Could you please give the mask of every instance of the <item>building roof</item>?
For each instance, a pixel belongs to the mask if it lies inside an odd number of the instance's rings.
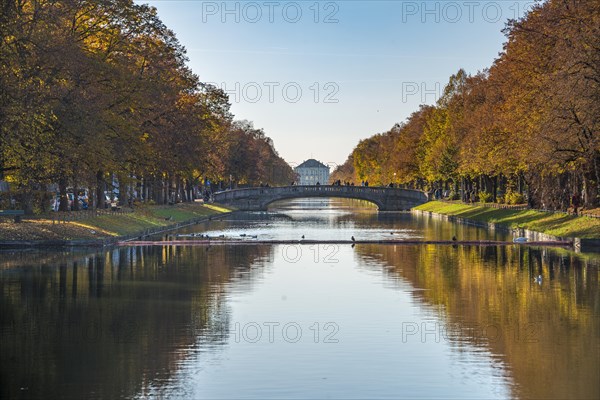
[[[310,159],[305,161],[301,164],[296,167],[297,168],[324,168],[329,169],[329,167],[318,161],[314,159]]]

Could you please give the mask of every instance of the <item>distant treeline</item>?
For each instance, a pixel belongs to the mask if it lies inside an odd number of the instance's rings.
[[[504,31],[508,39],[502,52],[490,68],[471,76],[461,69],[451,77],[435,106],[422,106],[404,122],[360,142],[344,164],[332,174],[332,180],[353,181],[369,180],[370,185],[396,183],[427,190],[440,189],[456,199],[473,195],[480,200],[515,203],[523,202],[526,196],[530,205],[537,208],[567,209],[575,196],[582,206],[595,207],[599,206],[600,161],[600,0],[550,0],[536,4],[523,19],[509,21]]]
[[[185,50],[172,32],[159,20],[155,7],[135,4],[130,0],[81,0],[57,1],[10,0],[2,2],[0,13],[0,180],[8,181],[12,192],[17,194],[18,207],[44,209],[47,203],[36,196],[46,191],[50,184],[58,184],[64,200],[68,189],[89,188],[101,208],[113,182],[119,181],[121,202],[126,202],[133,192],[160,203],[193,199],[192,189],[206,177],[213,181],[231,181],[242,184],[289,183],[293,178],[293,170],[275,151],[272,141],[247,121],[233,121],[228,97],[224,92],[202,82],[186,65]]]

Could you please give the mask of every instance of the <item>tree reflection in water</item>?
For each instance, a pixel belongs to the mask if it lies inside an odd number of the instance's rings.
[[[0,398],[29,397],[112,398],[161,393],[160,388],[167,388],[186,361],[216,353],[231,341],[231,304],[228,300],[235,292],[250,293],[271,268],[285,267],[272,262],[280,248],[268,246],[156,247],[123,248],[89,254],[22,252],[4,253],[0,265]],[[416,302],[436,315],[445,325],[444,335],[454,349],[453,358],[474,347],[484,349],[497,358],[514,382],[512,397],[537,398],[600,398],[600,385],[598,381],[600,330],[600,294],[598,286],[598,257],[578,255],[568,251],[518,247],[356,245],[349,256],[356,255],[356,266],[383,275],[385,284],[398,284],[398,289],[409,291]]]
[[[600,264],[598,257],[581,255],[558,249],[543,249],[522,247],[434,246],[392,246],[358,245],[355,250],[363,260],[377,260],[388,276],[401,282],[407,282],[417,290],[412,292],[415,300],[432,307],[448,322],[447,338],[458,346],[465,340],[484,347],[505,361],[516,384],[515,398],[600,398],[599,370],[600,366],[600,300],[598,268]]]
[[[178,248],[166,247],[132,247],[91,254],[46,253],[21,253],[5,254],[0,269],[0,398],[28,397],[73,398],[101,397],[106,398],[129,397],[144,390],[158,379],[163,380],[176,371],[178,363],[194,348],[218,347],[227,341],[229,329],[228,310],[224,295],[228,284],[237,280],[252,282],[261,269],[252,267],[270,258],[272,249],[267,247],[212,247],[209,251],[199,247]],[[239,291],[245,285],[235,285]]]

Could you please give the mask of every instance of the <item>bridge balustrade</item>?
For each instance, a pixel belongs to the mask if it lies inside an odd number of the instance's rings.
[[[415,190],[383,187],[341,186],[328,186],[324,185],[304,186],[299,185],[295,186],[247,188],[230,190],[215,193],[214,198],[216,202],[238,206],[244,209],[264,209],[271,202],[288,198],[315,197],[344,197],[361,199],[373,202],[382,210],[403,210],[415,205],[424,203],[428,200],[427,195],[423,192]]]

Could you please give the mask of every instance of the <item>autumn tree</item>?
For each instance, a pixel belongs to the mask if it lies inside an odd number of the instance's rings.
[[[127,204],[130,197],[162,203],[193,200],[195,187],[206,177],[222,182],[235,169],[232,145],[239,137],[239,130],[233,120],[227,95],[221,90],[203,83],[187,66],[186,52],[173,33],[159,19],[155,8],[128,0],[91,0],[57,1],[8,0],[2,3],[0,54],[0,178],[6,179],[21,196],[20,206],[32,211],[35,192],[45,193],[48,187],[57,184],[61,199],[61,209],[68,209],[67,190],[88,189],[98,207],[104,206],[106,192],[119,192],[120,201]],[[291,169],[276,152],[270,139],[260,130],[251,130],[243,148],[245,174],[254,174],[249,181],[283,182],[291,178]],[[38,205],[43,209],[46,201],[38,198]]]
[[[391,130],[360,141],[352,153],[353,164],[358,177],[383,185],[392,172],[397,172],[401,183],[429,190],[437,188],[451,189],[455,196],[460,191],[464,200],[523,202],[525,193],[531,206],[566,210],[572,196],[581,193],[585,207],[600,206],[600,136],[598,132],[600,116],[600,1],[550,0],[536,3],[522,19],[509,21],[505,30],[507,41],[502,52],[489,69],[470,75],[461,69],[450,78],[439,101],[433,106],[424,106],[405,121],[394,126]]]

